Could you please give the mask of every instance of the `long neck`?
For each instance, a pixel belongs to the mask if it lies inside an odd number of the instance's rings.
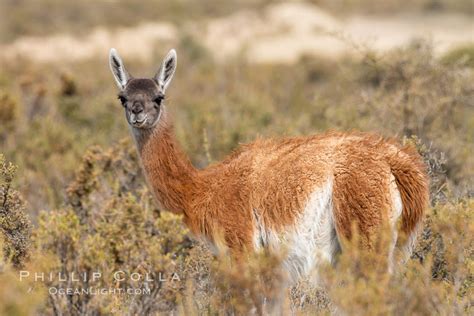
[[[149,183],[158,201],[164,209],[175,213],[187,215],[190,208],[190,203],[193,192],[196,187],[197,171],[182,150],[175,139],[172,124],[168,121],[168,117],[164,108],[162,116],[154,128],[147,130],[133,129],[133,132],[146,176]]]

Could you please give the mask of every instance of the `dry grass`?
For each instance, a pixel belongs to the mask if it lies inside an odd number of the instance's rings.
[[[381,235],[375,251],[368,252],[358,247],[357,237],[347,242],[335,268],[328,266],[316,272],[320,287],[315,287],[313,281],[303,280],[292,288],[286,288],[286,282],[279,268],[282,259],[266,253],[250,254],[244,265],[231,262],[224,250],[218,257],[212,256],[204,245],[191,241],[179,217],[155,209],[146,188],[137,181],[136,155],[128,150],[130,144],[126,142],[109,150],[93,148],[84,156],[80,169],[68,190],[69,199],[63,208],[42,213],[32,239],[31,257],[23,271],[46,271],[55,275],[62,273],[69,276],[64,282],[57,279],[35,282],[30,278],[19,282],[18,272],[10,266],[11,256],[3,256],[1,279],[8,280],[9,287],[0,287],[3,297],[0,310],[9,311],[22,315],[25,309],[46,315],[64,313],[72,315],[97,314],[134,314],[145,315],[175,311],[185,314],[273,314],[278,312],[304,314],[327,314],[331,312],[372,315],[405,313],[420,315],[459,315],[472,313],[474,224],[473,217],[474,202],[473,198],[436,204],[430,211],[413,257],[406,266],[400,266],[395,274],[387,274],[387,258],[385,250],[389,239]],[[45,290],[52,287],[83,289],[91,288],[149,290],[148,294],[132,294],[96,295],[76,294],[70,295],[46,294]],[[98,280],[74,281],[71,275],[100,271],[103,277]],[[35,288],[27,298],[34,304],[25,307],[20,299],[29,286]],[[113,279],[114,271],[122,271],[126,279],[120,282]],[[130,279],[131,273],[139,273],[143,278],[137,281]],[[171,273],[176,273],[180,280],[171,280]],[[144,275],[156,281],[144,281]],[[166,282],[155,282],[162,277]]]
[[[411,13],[419,11],[428,13],[433,12],[461,12],[465,14],[474,14],[474,4],[469,0],[415,0],[407,2],[408,1],[388,0],[383,1],[371,0],[339,0],[335,1],[325,0],[311,0],[311,2],[328,9],[337,14],[344,14],[358,12],[356,13],[371,14],[387,14],[389,15],[395,13]]]

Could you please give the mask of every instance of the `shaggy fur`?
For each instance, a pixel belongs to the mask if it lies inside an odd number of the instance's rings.
[[[366,245],[370,247],[370,237],[389,219],[392,206],[390,187],[391,173],[395,178],[403,206],[401,230],[409,235],[421,220],[428,200],[426,177],[420,157],[414,149],[398,146],[392,141],[388,142],[375,135],[362,133],[329,133],[307,137],[259,140],[243,146],[223,161],[202,170],[196,170],[175,141],[168,115],[163,115],[162,121],[154,130],[144,132],[142,137],[136,138],[144,169],[151,187],[161,206],[166,209],[184,216],[185,222],[195,234],[213,239],[216,227],[220,229],[228,246],[235,251],[254,248],[255,213],[266,228],[278,234],[292,226],[305,207],[312,192],[322,187],[328,179],[334,179],[332,194],[333,213],[338,235],[350,239],[352,223],[356,224],[362,234],[367,238]]]

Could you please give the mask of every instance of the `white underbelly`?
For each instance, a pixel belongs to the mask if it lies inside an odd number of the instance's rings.
[[[288,227],[286,232],[277,234],[266,228],[262,220],[256,215],[256,228],[254,238],[254,244],[256,248],[267,247],[274,252],[285,253],[285,258],[283,265],[284,269],[288,272],[291,278],[295,280],[313,271],[320,263],[324,261],[332,263],[340,248],[333,219],[332,206],[332,181],[328,181],[324,186],[317,189],[311,194],[303,211],[296,221],[294,225]]]

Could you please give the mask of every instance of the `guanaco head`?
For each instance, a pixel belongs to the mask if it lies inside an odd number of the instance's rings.
[[[175,71],[177,63],[177,56],[174,49],[170,50],[164,59],[160,68],[154,77],[150,79],[146,78],[133,78],[126,70],[123,63],[116,50],[113,47],[110,51],[109,59],[110,67],[120,91],[118,97],[124,108],[127,120],[132,127],[142,129],[148,129],[154,127],[159,120],[162,112],[163,102],[165,96],[165,92],[170,83]]]

